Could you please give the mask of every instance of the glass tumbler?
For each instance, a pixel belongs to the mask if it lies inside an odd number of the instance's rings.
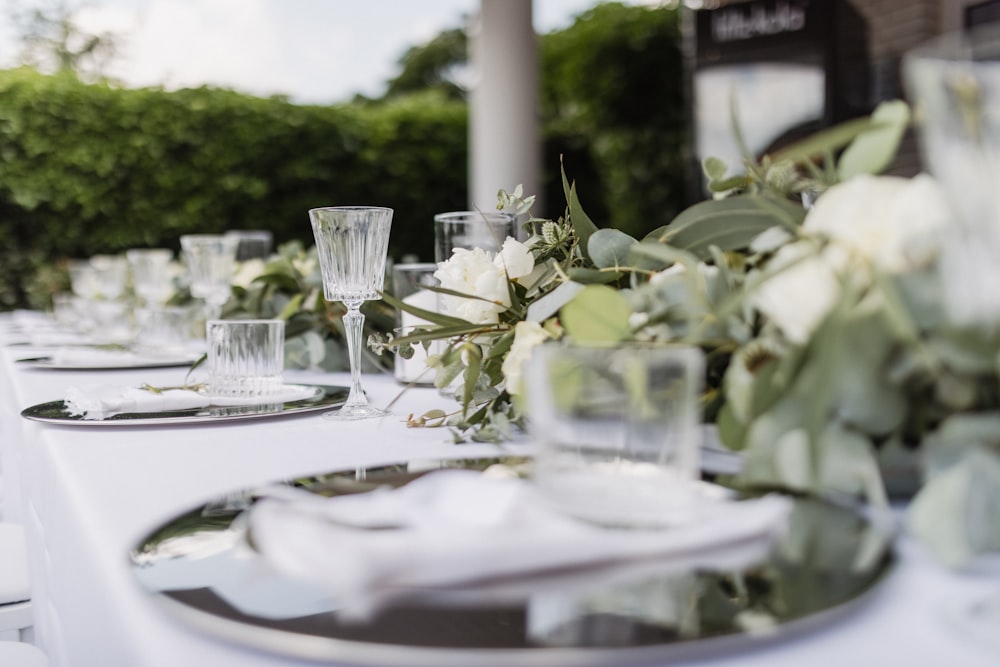
[[[703,381],[703,355],[695,347],[655,347],[639,345],[605,348],[542,344],[535,351],[524,372],[529,436],[537,447],[534,480],[541,493],[561,511],[603,525],[627,527],[658,527],[681,524],[690,518],[699,471],[700,408],[699,398]]]
[[[214,396],[245,399],[267,398],[280,392],[283,380],[285,321],[276,319],[257,319],[253,320],[211,320],[206,324],[208,380],[209,393]]]
[[[434,312],[437,308],[437,293],[426,288],[438,285],[438,281],[434,276],[437,265],[433,263],[405,263],[394,265],[392,272],[393,290],[394,296],[410,306]],[[409,359],[396,352],[394,374],[396,380],[403,384],[433,385],[435,373],[426,365],[427,352],[422,344],[412,345],[413,354]],[[397,335],[408,335],[417,326],[430,323],[418,316],[404,311],[399,311],[397,319]]]
[[[434,219],[435,251],[435,261],[440,263],[449,259],[456,248],[469,249],[480,248],[494,255],[499,251],[507,237],[517,238],[517,219],[514,214],[502,212],[457,211],[437,214]]]

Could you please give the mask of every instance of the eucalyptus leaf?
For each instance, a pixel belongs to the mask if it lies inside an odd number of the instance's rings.
[[[631,306],[625,297],[618,291],[606,286],[596,285],[587,285],[561,309],[561,321],[567,333],[575,342],[583,344],[614,344],[627,339],[631,333],[629,318],[632,312]]]
[[[837,166],[839,180],[844,181],[861,174],[878,174],[888,167],[896,155],[901,139],[910,122],[910,111],[907,104],[899,100],[880,103],[871,115],[872,127],[858,135],[843,152]]]
[[[305,296],[303,293],[297,294],[286,304],[278,315],[278,319],[284,320],[288,320],[300,309]]]
[[[702,162],[702,170],[707,179],[711,181],[717,181],[725,178],[728,168],[727,164],[721,159],[714,157],[706,157]]]
[[[551,292],[530,304],[527,312],[526,321],[543,322],[554,315],[584,288],[583,284],[571,280],[563,283]]]
[[[836,423],[831,423],[821,436],[820,482],[824,490],[833,490],[854,496],[875,496],[884,507],[884,495],[879,492],[878,488],[872,488],[872,483],[881,485],[877,461],[870,440],[856,432],[844,428]]]
[[[804,210],[789,203],[767,200],[763,197],[755,195],[739,195],[724,199],[701,202],[683,211],[669,224],[650,233],[643,241],[653,239],[693,253],[704,260],[710,257],[709,247],[713,245],[725,252],[740,250],[749,247],[752,241],[767,229],[776,226],[788,227],[804,219]]]
[[[777,151],[769,156],[774,163],[784,160],[790,160],[794,162],[800,162],[822,157],[825,153],[837,151],[850,143],[863,132],[871,129],[874,124],[871,118],[865,117],[847,121],[816,133]]]
[[[254,278],[252,282],[261,284],[272,285],[284,290],[292,292],[298,292],[300,288],[298,281],[292,276],[287,273],[265,273]]]
[[[585,212],[578,198],[575,182],[571,186],[563,165],[561,171],[564,192],[570,213],[570,219],[581,249],[585,256],[589,259],[587,248],[590,236],[599,229]]]
[[[391,306],[399,310],[407,312],[429,322],[442,326],[469,326],[472,324],[465,320],[440,313],[416,307],[401,300],[390,294],[383,292],[381,295],[383,300]]]
[[[1000,453],[1000,412],[986,412],[988,413],[954,414],[945,419],[936,430],[927,434],[922,443],[922,458],[926,474],[930,478],[948,469],[960,461],[965,452],[977,447],[988,447]]]
[[[588,285],[595,284],[606,284],[614,282],[620,279],[624,276],[624,272],[614,271],[603,271],[596,269],[581,267],[573,267],[566,273],[572,282]]]
[[[588,254],[597,268],[616,268],[627,265],[627,259],[630,248],[638,243],[636,239],[617,229],[599,229],[590,236],[587,243]]]
[[[927,482],[911,503],[907,511],[906,524],[909,531],[926,545],[938,560],[947,565],[955,567],[966,565],[979,554],[1000,552],[1000,455],[982,448],[972,448],[964,453],[960,461]]]

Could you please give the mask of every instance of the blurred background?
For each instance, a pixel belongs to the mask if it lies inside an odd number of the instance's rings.
[[[341,203],[378,204],[395,208],[390,255],[430,260],[433,214],[470,206],[470,97],[491,82],[478,75],[474,53],[486,0],[369,0],[364,3],[287,0],[0,0],[0,309],[46,306],[49,296],[65,287],[67,260],[139,247],[174,247],[180,234],[245,229],[269,230],[278,244],[297,239],[311,244],[307,208]],[[742,160],[732,127],[736,117],[749,151],[759,155],[819,128],[869,112],[880,101],[906,96],[899,79],[899,60],[908,49],[937,34],[998,19],[998,0],[783,0],[600,2],[589,0],[514,0],[531,11],[537,80],[537,132],[510,150],[538,154],[539,216],[557,218],[564,208],[561,169],[576,184],[583,206],[598,225],[619,228],[637,237],[671,220],[683,208],[703,197],[699,160],[710,155],[723,158],[737,171]],[[892,170],[912,174],[920,168],[911,139]],[[517,181],[494,186],[511,190]]]

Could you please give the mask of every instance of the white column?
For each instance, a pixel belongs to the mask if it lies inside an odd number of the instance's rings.
[[[525,194],[541,195],[541,149],[538,110],[538,77],[537,44],[532,19],[532,0],[482,0],[478,28],[473,28],[470,35],[470,57],[474,70],[474,82],[470,98],[470,153],[469,162],[470,204],[473,209],[495,210],[497,191],[502,188],[510,191],[518,184],[524,184]]]

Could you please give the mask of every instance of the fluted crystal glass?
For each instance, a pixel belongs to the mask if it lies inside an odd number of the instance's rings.
[[[207,306],[208,314],[207,319],[220,319],[222,308],[231,293],[231,285],[234,274],[238,240],[224,235],[194,234],[182,236],[180,240],[188,272],[191,295],[204,300]]]
[[[333,419],[357,419],[381,416],[387,412],[369,405],[361,386],[360,371],[364,316],[359,309],[364,301],[379,299],[383,288],[387,250],[393,209],[381,207],[342,206],[310,209],[309,214],[317,248],[326,300],[343,302],[348,311],[343,318],[347,339],[351,377],[350,394],[343,408],[323,416]]]

